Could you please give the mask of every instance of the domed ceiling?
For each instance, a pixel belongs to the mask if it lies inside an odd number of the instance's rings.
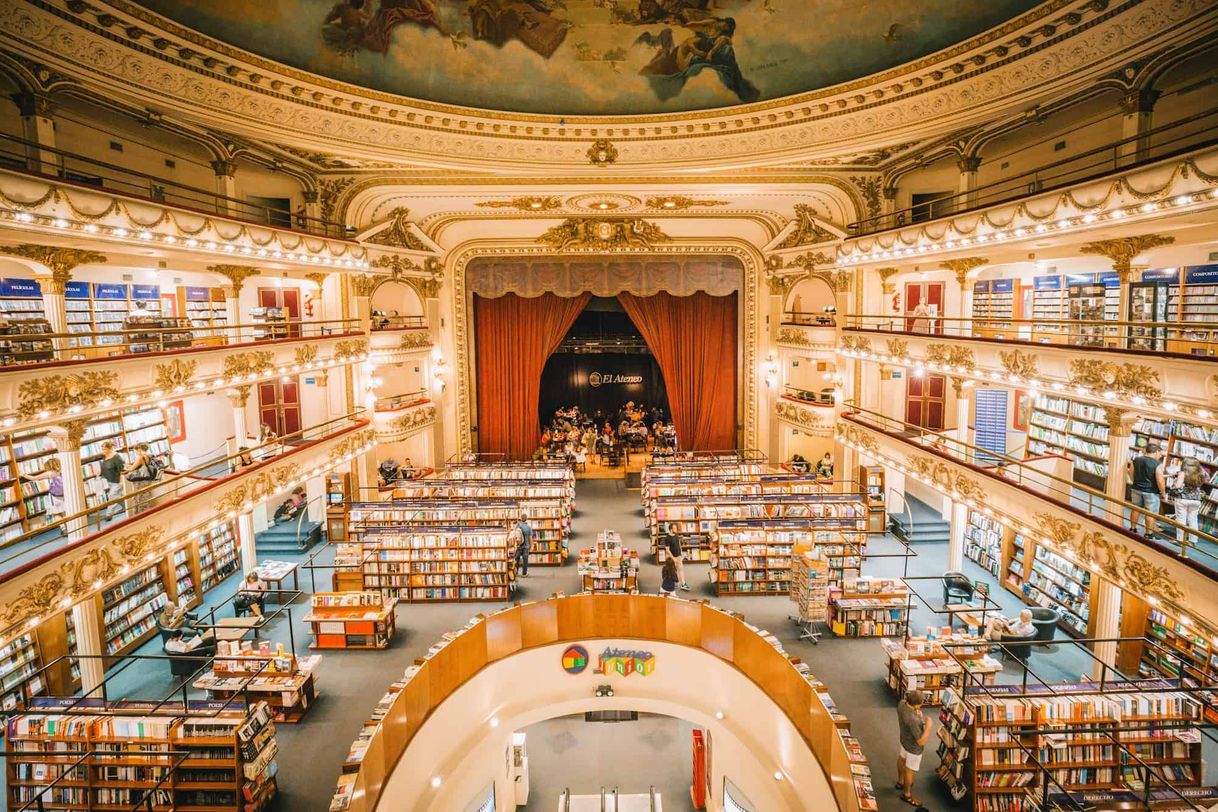
[[[139,4],[220,41],[285,64],[337,80],[426,101],[513,112],[584,115],[627,115],[690,111],[779,98],[868,76],[966,41],[1039,5],[1035,0],[605,0],[189,0],[140,0]]]

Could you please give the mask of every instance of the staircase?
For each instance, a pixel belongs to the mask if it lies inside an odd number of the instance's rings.
[[[303,521],[289,521],[270,526],[255,535],[256,550],[259,556],[279,554],[297,554],[307,550],[321,540],[321,524],[317,522]]]
[[[893,533],[909,543],[919,544],[950,543],[950,523],[942,519],[940,513],[915,497],[906,494],[905,499],[909,512],[892,516]],[[909,526],[912,516],[912,527]]]

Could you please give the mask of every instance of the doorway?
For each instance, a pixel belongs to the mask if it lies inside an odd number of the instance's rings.
[[[940,430],[944,427],[945,407],[946,377],[939,375],[908,375],[906,379],[906,407],[905,422],[914,425],[933,430]],[[944,282],[908,282],[905,287],[906,330],[943,334],[943,319],[939,317],[943,313],[944,295]],[[912,319],[912,315],[922,303],[926,306],[930,318]]]
[[[301,428],[301,413],[299,399],[299,377],[290,378],[264,382],[258,385],[259,411],[260,424],[268,425],[281,437],[299,432]]]

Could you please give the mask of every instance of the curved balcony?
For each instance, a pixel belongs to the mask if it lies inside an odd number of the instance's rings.
[[[374,411],[376,435],[380,442],[392,442],[406,439],[435,424],[437,417],[436,407],[430,399],[426,389],[407,394],[377,398]]]
[[[1146,510],[1056,475],[1055,459],[1016,459],[961,442],[941,431],[932,431],[847,404],[836,429],[837,439],[860,453],[921,482],[1044,543],[1055,552],[1153,602],[1164,601],[1200,617],[1218,617],[1218,537],[1182,525],[1165,516],[1155,516],[1163,534],[1152,540],[1126,529],[1129,518]],[[1028,496],[1037,497],[1038,503],[1029,507]]]
[[[783,395],[776,401],[775,414],[779,419],[808,433],[823,436],[831,436],[835,416],[836,403],[832,386],[817,392],[813,392],[786,385]]]
[[[937,372],[986,383],[1013,385],[1024,389],[1060,393],[1074,399],[1218,426],[1206,378],[1214,372],[1214,359],[1218,349],[1218,324],[1194,322],[1152,323],[1143,322],[934,318],[919,326],[909,317],[856,315],[847,317],[839,351],[842,355],[920,371]]]
[[[837,728],[808,672],[739,615],[699,602],[653,596],[581,595],[522,604],[477,617],[412,669],[369,742],[357,772],[340,779],[340,791],[351,800],[347,811],[457,809],[469,800],[461,791],[479,789],[494,779],[498,793],[511,798],[510,780],[490,767],[510,743],[512,731],[546,717],[583,710],[629,708],[683,716],[710,730],[716,750],[714,783],[721,787],[725,770],[759,808],[857,811],[860,805],[843,737],[848,731]],[[655,668],[645,678],[596,673],[595,659],[579,674],[566,673],[561,660],[568,643],[580,643],[591,653],[593,641],[649,651]],[[596,698],[593,691],[601,683],[613,684],[614,698]],[[693,672],[703,675],[703,689],[688,691],[688,679]],[[523,680],[531,684],[526,696],[517,689]]]
[[[160,480],[146,484],[126,483],[126,492],[21,534],[0,545],[0,634],[55,608],[77,602],[147,558],[162,555],[186,539],[282,494],[370,449],[377,442],[364,412],[357,411],[244,451],[214,459],[184,471],[166,470]]]

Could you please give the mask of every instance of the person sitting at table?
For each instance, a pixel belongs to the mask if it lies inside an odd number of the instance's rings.
[[[810,464],[801,454],[794,454],[792,458],[791,467],[792,471],[799,473],[808,473],[810,470]]]
[[[256,570],[251,570],[246,576],[234,600],[234,608],[238,616],[243,616],[247,611],[256,617],[261,617],[264,611],[266,585],[260,578]]]
[[[388,485],[400,479],[401,475],[400,466],[394,458],[389,458],[381,461],[378,465],[378,473],[382,481],[382,485]]]
[[[194,653],[203,654],[214,653],[216,647],[213,632],[209,630],[201,634],[193,633],[188,637],[182,629],[176,629],[163,646],[165,652],[171,654],[189,654]]]
[[[834,466],[831,453],[827,451],[817,464],[816,472],[818,477],[832,479],[834,471]]]
[[[989,640],[1000,641],[1006,636],[1024,638],[1033,636],[1036,628],[1032,622],[1032,613],[1028,608],[1020,611],[1017,621],[1000,615],[996,615],[987,620],[984,631],[984,637]]]

